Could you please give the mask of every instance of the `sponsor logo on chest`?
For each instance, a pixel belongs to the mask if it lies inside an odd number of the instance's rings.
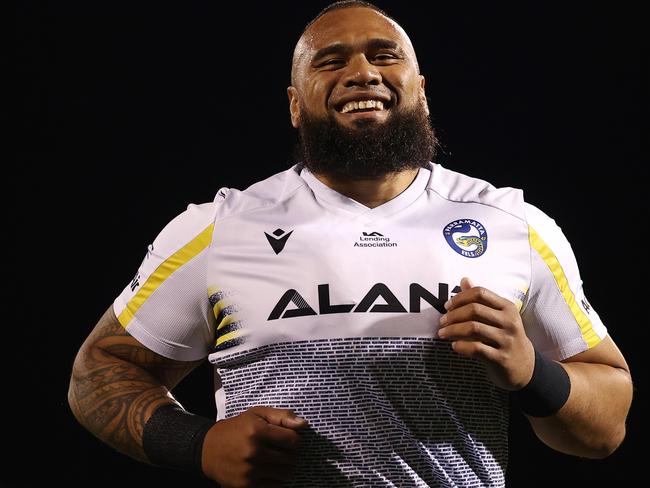
[[[267,320],[273,320],[284,318],[341,313],[391,313],[421,313],[422,300],[426,302],[441,313],[445,313],[444,304],[449,298],[449,283],[438,283],[437,295],[417,283],[410,283],[409,288],[409,301],[407,305],[403,304],[385,283],[375,283],[358,303],[336,304],[331,303],[329,284],[321,284],[317,285],[318,297],[318,311],[295,289],[290,289],[285,292],[274,307]],[[460,286],[456,286],[450,291],[455,294],[461,291]]]
[[[397,242],[393,241],[390,237],[376,231],[371,232],[363,232],[353,244],[353,247],[364,248],[396,247],[397,247]]]

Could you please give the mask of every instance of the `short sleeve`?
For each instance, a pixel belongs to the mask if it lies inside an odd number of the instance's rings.
[[[191,203],[187,209],[168,223],[149,246],[146,255],[133,279],[114,300],[113,307],[120,324],[134,337],[144,345],[155,352],[169,358],[182,361],[190,361],[207,357],[213,345],[215,326],[207,294],[207,258],[213,231],[215,202],[196,205]]]
[[[596,346],[607,334],[607,330],[597,313],[586,298],[576,259],[570,244],[555,221],[534,206],[526,203],[526,216],[528,223],[531,260],[531,282],[525,298],[521,313],[526,333],[537,350],[555,360],[562,360]]]

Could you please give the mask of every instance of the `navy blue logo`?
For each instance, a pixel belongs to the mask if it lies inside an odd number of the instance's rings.
[[[265,232],[268,241],[275,253],[278,254],[284,249],[285,245],[293,230],[287,233],[282,229],[278,228],[271,235]]]
[[[450,222],[444,229],[443,233],[446,240],[452,249],[462,256],[470,258],[476,258],[481,256],[487,251],[488,239],[487,231],[481,223],[472,219],[461,219]]]

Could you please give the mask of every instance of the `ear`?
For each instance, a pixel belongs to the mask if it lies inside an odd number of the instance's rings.
[[[420,80],[419,95],[425,108],[427,116],[428,114],[429,116],[429,109],[425,91],[425,77],[422,75],[420,75]]]
[[[300,124],[300,104],[297,90],[294,86],[289,86],[287,90],[287,94],[289,99],[289,108],[291,119],[292,126],[295,128],[298,128]]]

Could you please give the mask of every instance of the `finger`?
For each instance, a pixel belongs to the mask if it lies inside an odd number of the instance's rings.
[[[459,323],[473,321],[481,322],[492,326],[501,328],[505,326],[505,322],[510,317],[499,309],[495,309],[479,303],[472,302],[453,309],[440,317],[440,327],[447,327],[455,323]]]
[[[292,409],[282,409],[264,406],[256,406],[249,409],[250,412],[263,419],[267,422],[274,425],[283,425],[290,428],[298,428],[306,426],[309,423],[304,419],[296,415]]]
[[[499,351],[496,349],[480,341],[471,341],[459,340],[451,342],[451,346],[453,350],[463,356],[471,358],[483,359],[489,362],[497,363],[499,359]]]
[[[449,299],[444,305],[445,309],[449,311],[469,303],[480,303],[489,307],[501,310],[513,304],[511,302],[488,289],[483,287],[476,286],[462,291]]]
[[[466,340],[471,341],[480,341],[494,348],[500,348],[503,343],[504,332],[500,329],[477,321],[469,321],[460,323],[453,324],[439,330],[438,335],[440,338],[452,341]]]
[[[462,291],[467,290],[473,287],[474,287],[474,285],[472,281],[471,281],[469,277],[463,277],[461,280],[460,284],[461,288]]]
[[[300,443],[300,434],[292,429],[270,424],[266,424],[266,428],[260,429],[259,438],[266,446],[289,450],[293,450],[297,449]]]
[[[309,424],[307,420],[301,417],[297,417],[293,418],[283,418],[281,422],[281,426],[292,429],[296,430],[297,429],[303,429],[308,428]]]

